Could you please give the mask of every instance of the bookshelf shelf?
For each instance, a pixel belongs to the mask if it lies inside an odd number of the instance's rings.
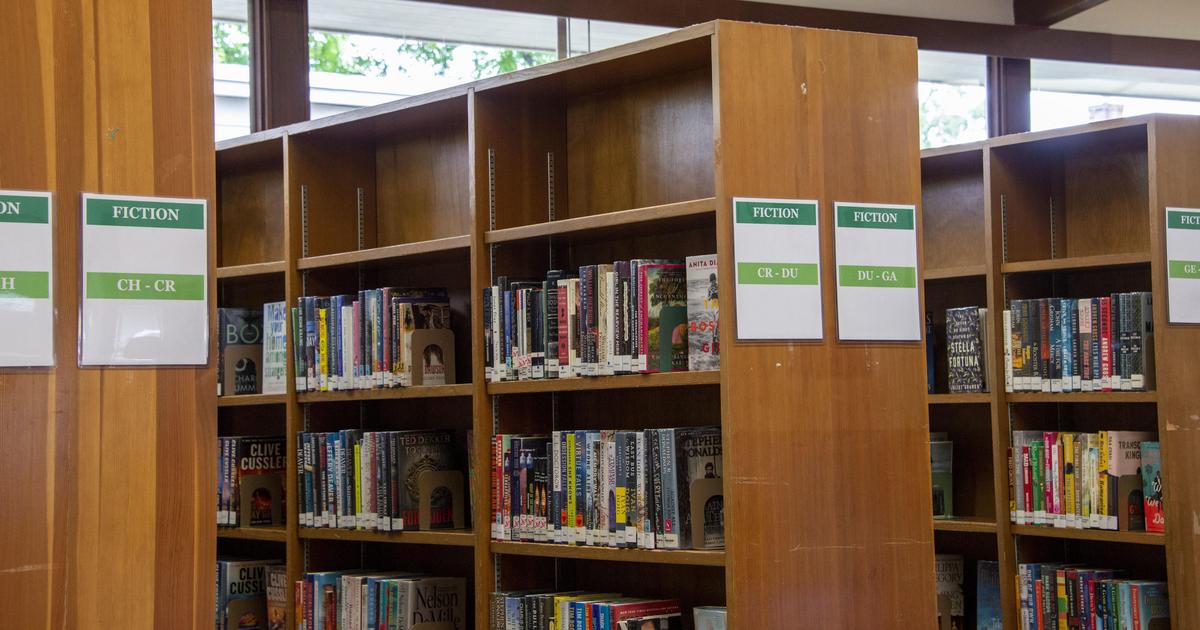
[[[1058,528],[1041,526],[1013,525],[1009,529],[1014,535],[1073,540],[1082,540],[1103,542],[1161,546],[1166,545],[1166,535],[1150,533],[1142,531],[1115,531],[1086,529]]]
[[[987,265],[963,265],[965,266],[934,268],[928,268],[924,270],[924,279],[928,281],[931,280],[944,280],[983,277],[987,275],[988,269]]]
[[[934,519],[933,524],[934,531],[996,534],[997,530],[997,525],[994,520],[972,517],[959,517],[950,519]]]
[[[947,394],[928,394],[928,400],[929,404],[988,404],[991,402],[991,393],[983,393]]]
[[[217,538],[229,539],[263,541],[276,542],[285,542],[287,538],[287,530],[283,528],[232,528],[222,527],[217,530]]]
[[[491,541],[490,548],[493,553],[500,554],[588,560],[703,566],[725,566],[725,552],[721,550],[667,550],[625,549],[537,543]]]
[[[462,235],[412,243],[399,244],[347,252],[302,258],[297,261],[297,266],[300,271],[341,267],[359,264],[379,263],[397,261],[413,262],[434,260],[451,256],[464,254],[469,251],[471,239],[470,235]]]
[[[1007,394],[1006,398],[1008,403],[1150,403],[1157,402],[1157,391],[1125,391],[1123,392],[1081,392],[1059,393],[1017,392]]]
[[[551,236],[576,234],[585,232],[615,236],[633,231],[644,230],[648,224],[659,224],[666,226],[698,218],[710,220],[714,217],[716,201],[713,197],[605,213],[490,231],[485,232],[485,242],[489,244],[509,243]]]
[[[331,402],[432,398],[469,397],[472,393],[472,387],[470,383],[461,384],[434,386],[420,386],[380,389],[301,393],[297,395],[298,402],[302,404]]]
[[[274,275],[284,273],[286,269],[286,265],[285,261],[271,261],[269,262],[255,263],[222,267],[218,267],[216,274],[217,279],[222,279],[243,278]]]
[[[720,383],[720,371],[700,371],[698,372],[680,372],[597,377],[583,377],[567,379],[552,379],[487,383],[488,395],[541,393],[617,389],[655,388],[704,385],[716,385]]]
[[[284,404],[288,402],[288,395],[281,394],[248,394],[242,395],[221,396],[217,398],[217,405],[219,408],[226,407],[240,407],[266,405]]]
[[[1147,251],[1142,253],[1129,253],[1098,255],[1002,263],[1001,272],[1009,274],[1100,269],[1144,265],[1150,264],[1151,256]]]
[[[299,538],[305,540],[322,540],[372,542],[399,544],[411,544],[474,547],[476,538],[474,532],[467,530],[412,531],[394,532],[384,532],[328,528],[314,528],[302,527],[299,531]]]

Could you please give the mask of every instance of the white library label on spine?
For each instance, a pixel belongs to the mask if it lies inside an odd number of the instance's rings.
[[[1200,209],[1166,207],[1165,212],[1168,322],[1172,324],[1200,324]]]
[[[48,192],[0,190],[0,367],[46,367],[54,365],[53,244],[52,195]]]
[[[920,341],[923,319],[920,312],[917,261],[916,213],[913,205],[834,202],[838,327],[839,340],[848,341]]]
[[[732,202],[734,232],[736,319],[737,337],[742,340],[818,340],[823,338],[823,326],[820,261],[819,203],[814,200],[779,199],[733,197]]]
[[[198,365],[208,362],[208,287],[207,202],[202,199],[159,198],[85,193],[82,197],[82,224],[81,253],[83,284],[79,365]]]

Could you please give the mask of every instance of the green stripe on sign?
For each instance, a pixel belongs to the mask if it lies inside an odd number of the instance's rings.
[[[86,214],[88,225],[131,227],[190,229],[200,229],[204,228],[205,209],[203,204],[183,201],[152,201],[88,198]]]
[[[86,282],[86,296],[90,299],[132,299],[155,300],[203,300],[205,293],[205,280],[203,275],[154,274],[96,272],[88,272]]]
[[[909,230],[914,229],[914,209],[903,207],[880,207],[845,205],[839,205],[837,209],[837,227],[884,229]]]
[[[1168,277],[1180,279],[1200,279],[1200,261],[1174,260],[1168,260]]]
[[[49,272],[0,271],[0,299],[49,299]]]
[[[737,265],[737,276],[739,284],[781,285],[818,285],[818,265],[814,263],[774,263],[740,262]]]
[[[735,202],[735,215],[737,223],[750,224],[816,225],[817,205],[812,203],[791,203],[750,200]]]
[[[1170,229],[1183,229],[1200,230],[1200,212],[1194,212],[1172,210],[1168,212],[1168,218],[1167,227]]]
[[[843,265],[838,268],[839,285],[847,287],[907,288],[916,288],[916,267]]]
[[[0,223],[18,223],[47,224],[49,220],[49,199],[45,197],[13,194],[0,194]]]

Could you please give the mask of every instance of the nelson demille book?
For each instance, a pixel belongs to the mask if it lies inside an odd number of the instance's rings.
[[[686,258],[688,335],[688,367],[689,371],[714,370],[720,369],[718,322],[719,318],[717,268],[717,254],[710,255],[690,256]]]

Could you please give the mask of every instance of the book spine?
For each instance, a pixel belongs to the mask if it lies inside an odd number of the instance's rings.
[[[662,469],[663,517],[663,534],[660,547],[677,550],[681,544],[679,509],[679,482],[676,463],[677,451],[676,429],[664,429],[661,434],[659,465]]]
[[[559,378],[560,360],[559,351],[558,319],[559,315],[557,279],[548,279],[543,284],[543,324],[542,331],[545,354],[545,377],[554,379]]]
[[[1122,331],[1121,318],[1121,299],[1119,293],[1112,293],[1109,297],[1109,307],[1108,311],[1109,325],[1109,341],[1110,391],[1120,391],[1122,387],[1121,361],[1120,361],[1122,345],[1121,335]]]
[[[649,447],[648,468],[651,472],[650,487],[652,494],[653,529],[650,534],[650,540],[651,548],[660,548],[664,531],[663,520],[663,504],[664,482],[661,461],[662,430],[658,429],[647,430],[647,438]]]
[[[1004,357],[1004,392],[1009,393],[1014,392],[1013,357],[1013,337],[1012,314],[1012,310],[1004,310],[1002,314],[1003,329]]]
[[[1101,373],[1101,391],[1112,391],[1111,336],[1111,298],[1102,296],[1099,300],[1100,310],[1099,318],[1100,328],[1100,345],[1099,350]]]

